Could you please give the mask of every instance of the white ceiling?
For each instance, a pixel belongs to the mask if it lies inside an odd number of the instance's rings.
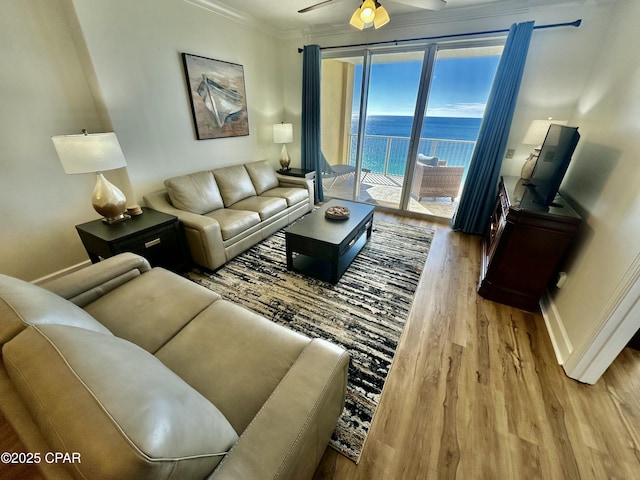
[[[334,29],[337,33],[352,29],[347,23],[357,7],[361,4],[361,0],[333,0],[328,5],[300,15],[299,10],[321,2],[323,0],[183,0],[190,3],[220,14],[237,21],[266,29],[281,37],[309,34],[318,31],[329,32]],[[583,3],[589,0],[447,0],[446,6],[441,11],[432,11],[414,7],[392,0],[378,0],[387,10],[391,18],[390,26],[396,27],[418,21],[438,21],[438,19],[454,19],[457,14],[464,17],[475,13],[486,12],[505,13],[509,10],[519,10],[541,6],[557,5],[565,3]]]

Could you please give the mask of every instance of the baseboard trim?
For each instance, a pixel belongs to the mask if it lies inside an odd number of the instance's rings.
[[[547,289],[540,300],[540,305],[542,313],[557,360],[560,365],[564,365],[566,361],[572,353],[573,348],[566,331],[559,313]]]
[[[32,281],[31,283],[38,285],[57,279],[86,267],[91,264],[90,260],[85,261],[66,268],[45,276],[39,278]]]

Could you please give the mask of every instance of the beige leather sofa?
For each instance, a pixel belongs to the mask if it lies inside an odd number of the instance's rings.
[[[144,203],[151,208],[177,216],[184,230],[193,261],[197,264],[213,270],[313,209],[314,196],[313,183],[308,179],[278,175],[267,160],[203,171],[167,179],[164,183],[166,189],[144,195]]]
[[[0,274],[0,342],[3,351],[0,372],[0,409],[19,435],[47,478],[54,479],[230,479],[303,479],[312,477],[344,405],[348,358],[346,351],[320,339],[311,340],[220,298],[216,293],[161,268],[151,269],[145,259],[133,254],[121,254],[52,282],[44,288]],[[55,463],[55,454],[68,456]]]

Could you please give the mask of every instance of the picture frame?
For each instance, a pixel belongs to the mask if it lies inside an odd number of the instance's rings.
[[[249,135],[248,117],[244,74],[244,70],[242,65],[190,54],[182,52],[182,57],[197,140],[242,136]]]

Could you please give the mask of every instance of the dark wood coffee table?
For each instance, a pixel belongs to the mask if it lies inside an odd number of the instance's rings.
[[[336,283],[371,236],[372,231],[374,207],[369,205],[334,199],[328,202],[313,212],[304,217],[285,230],[287,265],[288,269],[309,275],[332,283]],[[350,211],[350,217],[345,220],[334,220],[325,218],[325,213],[328,208],[337,205],[347,206]]]

